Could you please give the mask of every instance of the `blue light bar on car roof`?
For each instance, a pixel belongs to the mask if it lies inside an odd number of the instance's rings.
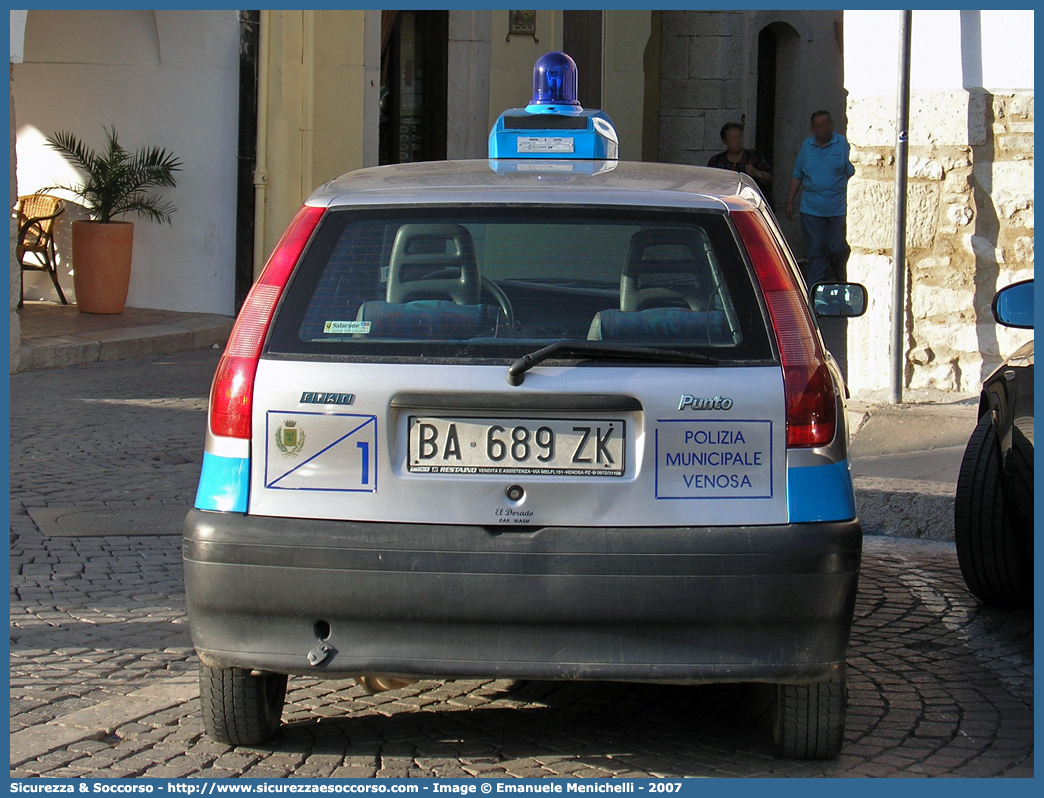
[[[565,53],[554,51],[541,56],[535,63],[533,78],[533,95],[527,110],[533,113],[545,113],[549,112],[572,113],[582,110],[577,97],[578,78],[576,65],[572,58]],[[555,106],[567,106],[560,110],[553,110]]]
[[[496,121],[489,135],[489,158],[494,159],[525,159],[616,160],[619,156],[619,141],[615,128],[607,115],[599,110],[584,110],[577,100],[577,69],[574,61],[564,52],[548,52],[535,62],[532,100],[526,107],[507,110]]]

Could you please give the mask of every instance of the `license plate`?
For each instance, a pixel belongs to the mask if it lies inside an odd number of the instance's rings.
[[[413,473],[456,474],[536,474],[556,476],[620,476],[624,473],[625,423],[623,419],[599,419],[481,418],[459,417],[449,418],[409,417],[408,471]]]

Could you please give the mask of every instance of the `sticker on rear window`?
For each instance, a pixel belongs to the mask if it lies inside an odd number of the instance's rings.
[[[356,321],[326,321],[324,325],[324,333],[329,334],[369,334],[371,327],[371,321]]]

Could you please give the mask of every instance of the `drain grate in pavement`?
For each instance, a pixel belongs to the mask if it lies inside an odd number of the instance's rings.
[[[45,536],[52,537],[100,536],[148,536],[181,535],[183,522],[190,507],[181,505],[164,505],[148,507],[64,507],[28,508],[28,513],[36,525]]]

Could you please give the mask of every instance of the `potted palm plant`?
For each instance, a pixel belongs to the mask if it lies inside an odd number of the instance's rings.
[[[60,190],[70,192],[87,212],[89,220],[72,222],[72,247],[74,287],[79,310],[86,313],[115,314],[124,311],[130,280],[134,223],[114,218],[131,213],[159,223],[169,223],[176,209],[173,204],[157,195],[154,189],[177,186],[174,175],[181,167],[180,161],[164,149],[156,147],[143,148],[131,153],[120,144],[115,126],[105,128],[106,146],[102,153],[94,152],[72,133],[60,132],[47,139],[47,144],[85,174],[83,183],[75,186],[55,186],[42,191]]]

